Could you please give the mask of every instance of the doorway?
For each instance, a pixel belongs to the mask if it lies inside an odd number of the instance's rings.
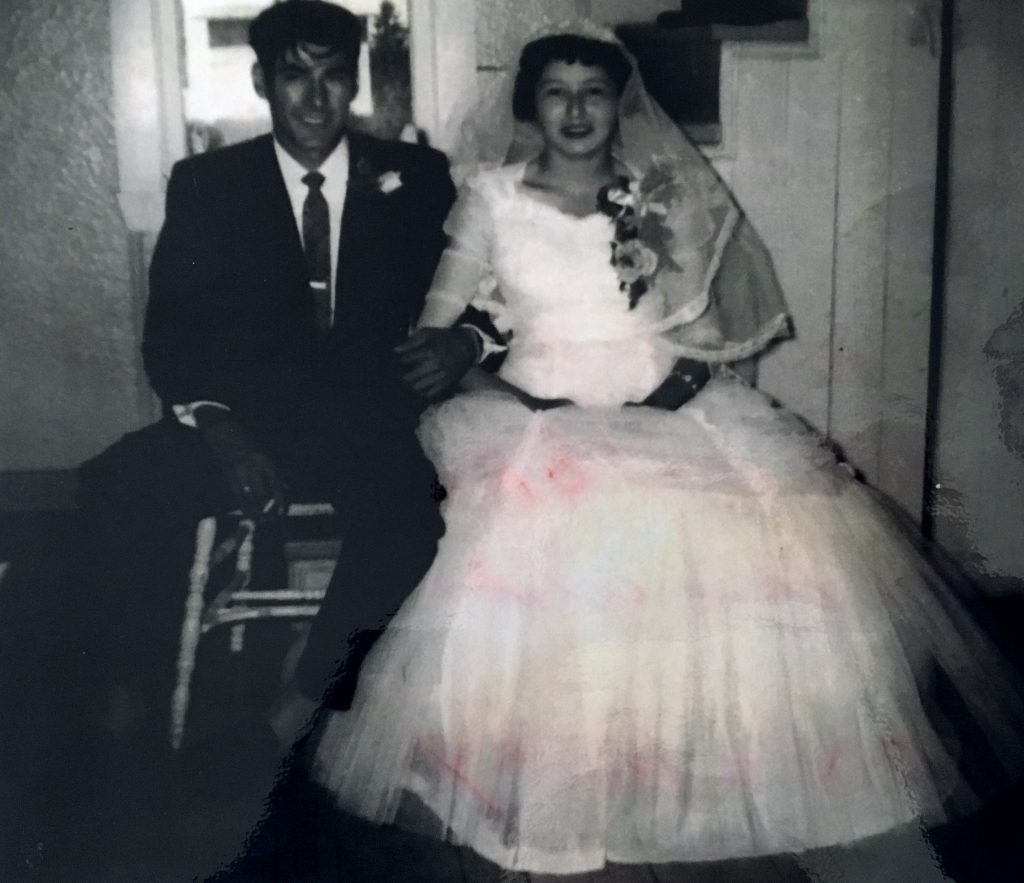
[[[253,91],[250,70],[256,58],[248,42],[248,27],[253,18],[266,6],[265,2],[240,3],[235,0],[178,0],[182,34],[183,103],[188,154],[194,154],[239,142],[271,131],[267,104]],[[410,136],[408,128],[412,121],[412,100],[409,14],[407,0],[345,0],[344,6],[359,16],[364,29],[359,71],[360,90],[352,106],[354,129],[390,139]]]

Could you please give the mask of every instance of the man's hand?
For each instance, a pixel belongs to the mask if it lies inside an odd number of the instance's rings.
[[[285,690],[275,701],[270,709],[268,722],[276,737],[282,752],[286,752],[293,747],[297,740],[307,733],[313,722],[319,706],[317,702],[307,697],[292,683]]]
[[[415,392],[427,400],[434,401],[452,392],[470,368],[475,365],[478,357],[478,343],[472,330],[462,327],[444,329],[436,328],[422,328],[413,333],[410,338],[395,349],[403,369],[403,381]]]
[[[284,496],[285,488],[269,459],[250,445],[240,424],[228,411],[214,407],[199,407],[194,413],[197,425],[219,464],[229,487],[246,517],[259,520],[281,514],[285,507]]]

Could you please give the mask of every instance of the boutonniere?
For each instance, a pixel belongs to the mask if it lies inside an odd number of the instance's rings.
[[[392,193],[402,187],[403,184],[400,171],[387,171],[380,175],[377,180],[377,184],[378,188],[382,194],[387,195]]]
[[[394,170],[390,170],[379,173],[364,156],[357,160],[353,184],[358,190],[371,193],[378,193],[385,196],[393,193],[403,186],[403,182],[401,172]]]
[[[623,176],[598,192],[598,209],[614,221],[615,233],[611,244],[611,262],[619,276],[620,290],[628,294],[630,310],[634,308],[639,300],[653,285],[658,272],[663,267],[679,268],[669,255],[668,245],[674,234],[665,221],[671,201],[678,197],[675,170],[665,163],[655,160],[642,178],[634,179]]]

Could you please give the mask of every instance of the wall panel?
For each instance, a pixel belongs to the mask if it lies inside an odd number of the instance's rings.
[[[935,523],[937,538],[996,591],[1024,592],[1024,429],[1020,415],[1024,413],[1024,250],[1020,246],[1024,220],[1024,72],[1020,53],[1024,40],[1024,6],[1016,0],[959,0],[959,35],[955,54],[950,226],[936,446],[937,485]]]

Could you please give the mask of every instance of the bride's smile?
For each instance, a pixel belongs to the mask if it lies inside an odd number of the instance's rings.
[[[547,148],[568,156],[587,156],[605,151],[615,131],[617,121],[619,97],[617,88],[607,73],[600,67],[557,61],[548,65],[537,87],[536,102],[536,120],[542,132]]]

